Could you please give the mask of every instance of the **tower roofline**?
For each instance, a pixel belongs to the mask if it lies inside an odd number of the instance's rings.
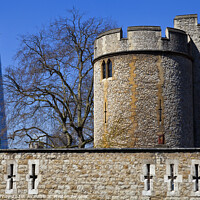
[[[185,15],[178,15],[173,19],[179,19],[192,18],[196,18],[199,16],[196,14],[189,14]]]
[[[185,31],[179,29],[173,28],[166,28],[165,35],[166,35],[163,39],[161,32],[161,26],[131,26],[133,27],[128,27],[127,32],[127,37],[125,41],[122,37],[122,28],[115,29],[105,32],[98,36],[95,42],[94,46],[95,50],[94,55],[94,59],[104,55],[122,52],[137,51],[152,51],[177,52],[187,54],[190,56],[189,45],[190,41]]]
[[[108,31],[106,31],[102,33],[97,36],[96,40],[104,36],[112,34],[121,33],[121,37],[122,35],[122,28],[115,28],[117,29],[112,29]]]
[[[159,26],[131,26],[127,28],[127,31],[145,31],[143,30],[148,31],[161,31],[161,27]]]

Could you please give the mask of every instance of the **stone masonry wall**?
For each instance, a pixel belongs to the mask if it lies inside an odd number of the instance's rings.
[[[150,50],[159,51],[157,50],[164,51],[180,52],[183,53],[188,54],[188,46],[187,48],[188,40],[187,36],[185,32],[177,29],[169,28],[166,29],[166,37],[164,38],[161,37],[161,31],[160,27],[148,26],[142,26],[140,27],[128,27],[127,32],[127,38],[122,38],[122,29],[117,29],[111,30],[99,35],[95,41],[94,48],[94,59],[95,59],[103,55],[119,52],[130,51],[139,51]]]
[[[102,79],[102,62],[108,59],[101,59],[95,63],[94,72],[94,123],[94,141],[95,147],[101,147],[105,148],[116,147],[155,147],[158,143],[158,134],[162,133],[165,134],[165,144],[170,147],[192,147],[194,142],[193,137],[193,111],[192,88],[192,62],[185,57],[165,54],[161,55],[149,54],[138,54],[134,54],[113,56],[108,58],[112,61],[113,67],[113,78]],[[105,124],[105,102],[106,104],[106,115],[107,121]],[[162,110],[161,117],[159,111],[160,105]]]
[[[170,147],[193,147],[194,143],[193,126],[193,90],[192,67],[192,62],[184,57],[171,55],[172,56],[162,56],[161,66],[163,71],[162,71],[164,79],[162,89],[162,95],[164,103],[163,104],[163,113],[164,117],[163,121],[164,125],[163,124],[164,129],[166,144]]]
[[[187,200],[191,199],[195,200],[200,198],[200,185],[196,189],[195,175],[196,177],[196,169],[200,170],[200,149],[101,149],[69,150],[9,150],[0,152],[0,199],[59,199],[76,200],[80,199],[105,200],[141,200],[169,200],[176,199]],[[13,164],[14,189],[9,189],[9,180],[8,175],[10,174],[9,167]],[[35,190],[30,187],[32,171],[31,167],[34,162],[35,166],[35,175],[37,175],[35,183]],[[170,177],[174,175],[173,187]],[[148,185],[147,177],[149,173],[150,178]],[[147,166],[149,164],[149,172]],[[171,169],[171,168],[173,168],[173,175]]]
[[[191,37],[192,41],[191,40],[192,53],[194,58],[193,65],[193,73],[194,91],[194,124],[195,142],[195,146],[199,147],[200,145],[200,100],[199,102],[200,96],[200,26],[198,23],[197,16],[198,15],[194,14],[192,15],[188,15],[176,16],[174,20],[174,27],[185,31]]]
[[[94,81],[94,143],[95,147],[111,148],[112,147],[155,147],[158,143],[158,138],[163,134],[165,138],[165,145],[172,147],[193,147],[194,143],[193,128],[193,82],[192,59],[190,56],[190,51],[188,44],[188,38],[184,31],[170,28],[166,28],[166,38],[161,38],[161,31],[160,27],[128,27],[127,39],[122,38],[121,29],[115,29],[104,33],[97,38],[95,42]],[[104,79],[102,77],[102,62],[107,63],[109,58],[112,63],[112,77]]]

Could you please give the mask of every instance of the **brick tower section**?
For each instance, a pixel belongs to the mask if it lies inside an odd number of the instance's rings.
[[[122,29],[117,29],[111,30],[102,34],[95,40],[94,48],[94,146],[105,148],[133,148],[148,147],[153,148],[158,146],[169,147],[193,147],[194,143],[193,126],[193,90],[192,67],[192,58],[190,53],[188,37],[185,32],[177,29],[167,28],[165,38],[161,38],[161,28],[156,26],[149,26],[147,27],[129,27],[127,31],[127,38],[122,38]],[[109,67],[111,62],[112,70]]]

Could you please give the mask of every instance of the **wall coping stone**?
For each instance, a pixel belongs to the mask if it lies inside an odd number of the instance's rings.
[[[197,18],[197,14],[189,14],[187,15],[179,15],[175,16],[174,20],[175,19],[179,19],[190,18]]]
[[[115,28],[117,29],[112,29],[108,31],[102,33],[97,36],[96,40],[106,35],[117,33],[120,33],[122,36],[122,28]],[[120,37],[121,37],[121,36],[120,35]]]
[[[127,28],[127,31],[161,31],[161,27],[159,26],[131,26]]]
[[[168,31],[177,33],[186,34],[186,32],[182,30],[174,28],[168,27],[165,29],[168,30]]]
[[[0,149],[0,153],[187,153],[200,152],[200,148],[93,148],[73,149],[68,148],[64,149]]]

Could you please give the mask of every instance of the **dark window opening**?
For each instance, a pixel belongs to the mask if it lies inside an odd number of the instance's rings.
[[[102,79],[106,79],[107,78],[112,77],[112,63],[110,59],[107,61],[107,62],[106,64],[104,60],[102,63]]]
[[[170,164],[170,176],[168,176],[168,179],[170,179],[170,187],[171,191],[174,191],[174,182],[177,177],[177,176],[174,175],[174,164]]]
[[[105,123],[107,123],[106,118],[106,112],[107,114],[106,107],[106,101],[105,104],[105,112],[104,110],[105,116]]]
[[[199,178],[200,180],[199,171],[198,172],[199,165],[197,164],[195,164],[195,176],[194,174],[193,178],[195,181],[195,191],[199,191]]]
[[[103,61],[102,66],[103,75],[103,79],[107,78],[106,77],[106,66],[105,61]]]
[[[35,189],[35,182],[37,178],[37,176],[35,172],[35,166],[36,168],[35,164],[32,164],[32,175],[30,175],[31,183],[31,188],[34,189]]]
[[[13,189],[13,178],[15,177],[14,172],[14,164],[10,164],[10,174],[8,175],[9,183],[9,190]]]
[[[148,192],[151,188],[150,187],[150,182],[153,177],[153,176],[150,175],[150,164],[148,164],[146,165],[146,169],[147,171],[146,176],[143,177],[147,180],[146,185],[147,183],[146,187],[146,189]]]
[[[112,63],[109,59],[107,63],[108,71],[108,78],[111,77],[112,77]]]

